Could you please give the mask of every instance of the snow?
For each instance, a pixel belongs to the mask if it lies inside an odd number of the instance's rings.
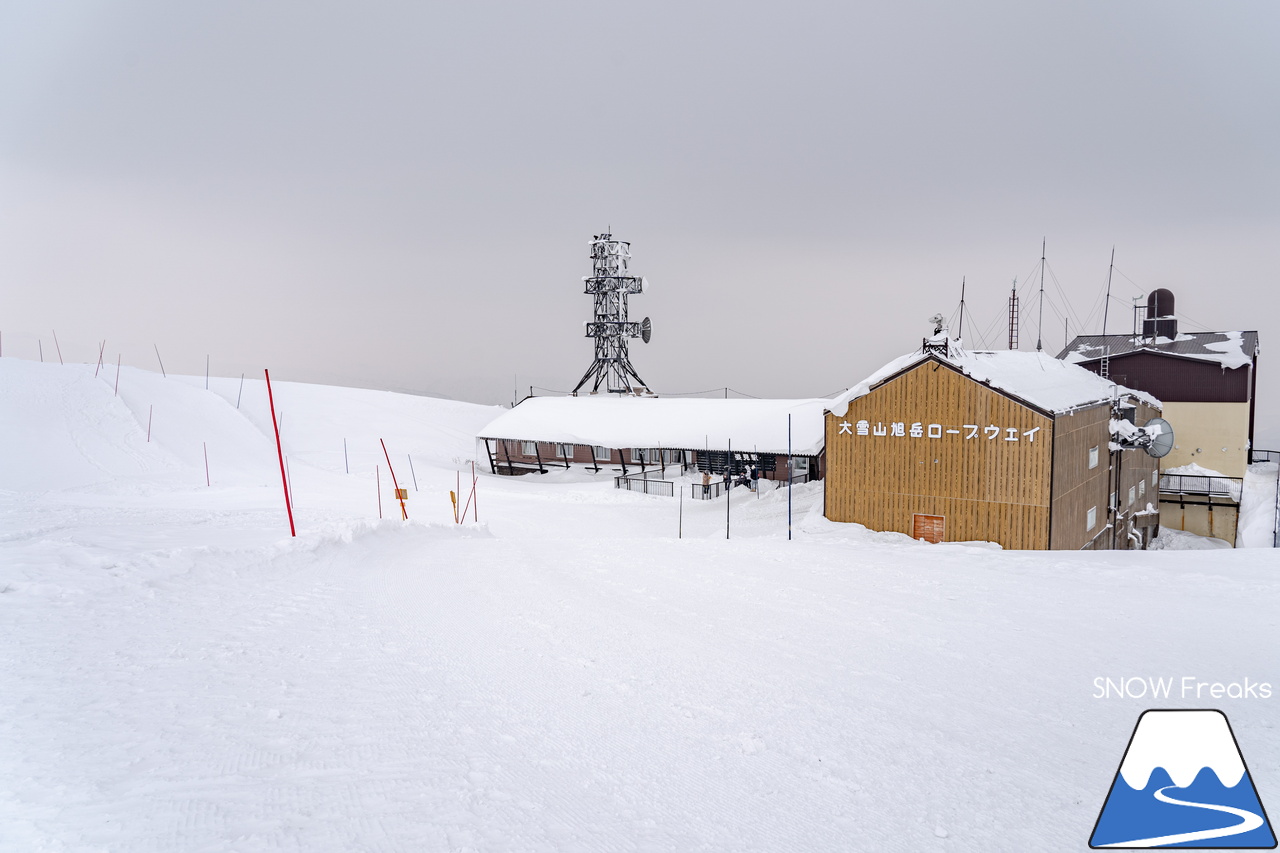
[[[617,396],[582,396],[578,397],[533,397],[500,415],[478,432],[481,438],[537,441],[621,448],[726,449],[731,441],[736,449],[785,454],[788,448],[788,415],[791,428],[791,446],[795,455],[817,455],[824,444],[824,409],[832,401],[825,399],[694,399]]]
[[[1221,341],[1204,343],[1203,345],[1206,349],[1221,353],[1221,356],[1215,358],[1211,356],[1196,356],[1203,360],[1213,360],[1219,363],[1226,369],[1236,369],[1252,363],[1254,353],[1246,353],[1242,332],[1236,331],[1220,333],[1225,336],[1225,340]]]
[[[1199,476],[1204,477],[1225,477],[1229,476],[1218,471],[1204,467],[1194,462],[1182,465],[1168,468],[1161,471],[1161,475]]]
[[[1095,699],[1095,678],[1157,675],[1214,681],[1273,680],[1280,663],[1273,632],[1280,585],[1269,550],[1011,553],[985,543],[929,545],[824,519],[821,482],[794,489],[794,540],[787,541],[787,490],[730,493],[731,539],[725,540],[725,503],[650,497],[613,490],[612,471],[478,478],[479,523],[454,524],[449,497],[493,408],[401,395],[273,381],[296,496],[299,537],[289,538],[263,383],[247,381],[237,410],[238,379],[166,378],[135,370],[93,378],[93,365],[42,365],[0,358],[0,716],[0,849],[65,851],[468,850],[572,851],[623,850],[989,851],[1083,848],[1145,699]],[[1273,700],[1222,700],[1262,796],[1280,789],[1280,749]],[[414,458],[407,523],[392,518],[384,467],[384,520],[378,520],[373,466],[385,464],[377,438],[385,438],[403,487],[400,458]],[[1203,700],[1171,698],[1161,707],[1203,707]],[[213,486],[206,486],[201,444],[208,445]]]
[[[1240,513],[1237,536],[1237,546],[1247,548],[1274,548],[1277,519],[1277,487],[1280,483],[1277,477],[1278,462],[1251,464],[1246,471],[1240,503]]]
[[[935,357],[955,367],[975,380],[1019,398],[1041,409],[1055,414],[1066,413],[1098,403],[1111,401],[1117,392],[1120,396],[1139,399],[1151,406],[1160,407],[1160,402],[1148,394],[1119,386],[1089,371],[1044,353],[1013,351],[967,351],[953,345],[950,356],[931,356],[922,352],[911,353],[894,360],[832,401],[830,410],[843,418],[851,401],[867,394],[876,384],[930,357]]]

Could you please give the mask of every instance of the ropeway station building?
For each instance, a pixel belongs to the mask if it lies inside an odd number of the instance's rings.
[[[1172,438],[1155,423],[1161,404],[1151,395],[1125,388],[1046,354],[1016,351],[968,352],[942,335],[925,341],[921,349],[892,362],[830,403],[825,426],[825,510],[828,520],[858,523],[875,530],[900,532],[929,542],[988,540],[1012,549],[1143,549],[1159,531],[1157,459],[1143,449],[1155,437]]]

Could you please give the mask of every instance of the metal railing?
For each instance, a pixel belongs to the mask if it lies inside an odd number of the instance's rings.
[[[1249,464],[1269,462],[1280,462],[1280,451],[1275,450],[1257,449],[1251,449],[1249,453]]]
[[[724,494],[726,484],[724,478],[714,480],[710,483],[706,485],[699,483],[691,484],[691,495],[694,500],[712,500]]]
[[[1159,490],[1162,497],[1166,495],[1184,495],[1205,496],[1212,500],[1215,496],[1239,503],[1241,497],[1243,484],[1243,478],[1220,476],[1166,474],[1159,477]]]
[[[648,495],[654,495],[670,497],[674,496],[674,483],[670,481],[631,475],[633,476],[618,476],[614,478],[616,489],[638,492]]]

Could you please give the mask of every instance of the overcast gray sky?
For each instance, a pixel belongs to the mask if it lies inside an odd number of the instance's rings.
[[[103,338],[110,358],[152,368],[157,344],[170,371],[232,375],[270,367],[278,378],[422,391],[482,402],[511,402],[513,386],[570,389],[592,360],[581,322],[589,318],[587,239],[608,226],[633,245],[634,268],[652,283],[631,311],[654,318],[653,343],[632,345],[637,371],[660,394],[727,386],[758,396],[810,396],[838,391],[918,344],[931,313],[952,314],[967,278],[969,345],[1002,343],[1008,286],[1034,271],[1047,237],[1050,297],[1041,337],[1055,354],[1064,342],[1062,312],[1097,333],[1111,247],[1116,246],[1115,296],[1122,301],[1161,286],[1173,290],[1186,329],[1259,329],[1262,341],[1260,437],[1280,445],[1280,374],[1266,354],[1280,339],[1280,157],[1280,5],[1261,3],[538,3],[5,3],[0,8],[0,325],[4,355],[51,358],[54,328],[67,359],[94,361]],[[1034,348],[1036,305],[1028,300],[1022,348]],[[1111,330],[1129,329],[1129,310],[1112,303]]]

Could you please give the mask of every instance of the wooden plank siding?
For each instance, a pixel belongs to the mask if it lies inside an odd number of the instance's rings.
[[[1110,404],[1103,404],[1057,417],[1053,450],[1054,464],[1050,547],[1056,550],[1083,548],[1095,539],[1108,523],[1108,499],[1111,474],[1108,425],[1111,415]],[[1097,466],[1089,469],[1089,450],[1098,447]],[[1095,525],[1091,528],[1087,524],[1087,514],[1091,507],[1096,509]],[[1098,547],[1111,548],[1111,539],[1108,534]]]
[[[929,359],[888,380],[852,403],[844,417],[826,414],[826,516],[832,520],[859,523],[876,530],[894,531],[912,535],[915,514],[943,516],[946,541],[988,540],[1013,549],[1042,549],[1048,547],[1050,487],[1054,423],[1046,414],[977,382],[944,363]],[[926,434],[921,438],[855,434],[860,419],[887,427],[892,423],[921,424]],[[942,438],[926,437],[929,424],[941,425]],[[987,438],[988,425],[1001,429],[994,438]],[[966,424],[978,425],[976,437],[970,438]],[[1009,427],[1015,430],[1017,441],[1007,441]]]

